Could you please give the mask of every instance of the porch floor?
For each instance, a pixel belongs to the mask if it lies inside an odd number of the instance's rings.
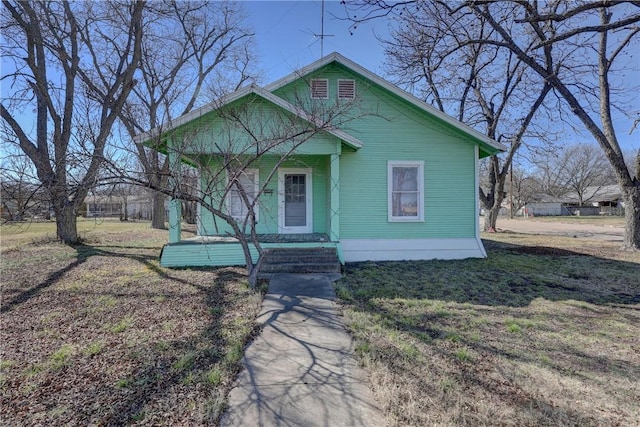
[[[258,234],[258,241],[261,243],[302,243],[325,242],[329,242],[330,240],[328,235],[324,233],[302,233],[298,234]],[[237,243],[238,239],[231,236],[211,235],[209,236],[195,236],[181,241],[177,244],[191,244],[214,243]]]

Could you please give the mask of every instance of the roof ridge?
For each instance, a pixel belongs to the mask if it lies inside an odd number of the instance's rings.
[[[133,140],[139,143],[145,141],[164,131],[174,129],[192,120],[210,112],[251,92],[258,93],[265,98],[264,91],[284,102],[288,102],[272,93],[287,84],[303,77],[331,63],[336,62],[367,79],[439,120],[463,132],[484,145],[500,151],[506,151],[506,146],[490,138],[468,125],[437,109],[410,93],[395,85],[355,62],[334,51],[323,57],[263,87],[258,85],[254,82],[216,100],[202,106],[170,122],[138,135]],[[358,141],[357,147],[364,145],[357,138],[351,137],[354,142]],[[300,112],[293,110],[294,114],[300,116]]]

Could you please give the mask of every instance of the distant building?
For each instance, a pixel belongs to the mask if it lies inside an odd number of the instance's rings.
[[[85,198],[86,212],[84,215],[88,218],[108,217],[117,218],[124,218],[126,211],[128,219],[136,219],[149,220],[152,218],[153,206],[153,196],[151,192],[144,191],[142,194],[130,195],[90,195]]]
[[[615,184],[610,185],[596,186],[591,186],[586,188],[582,198],[584,202],[580,207],[580,197],[574,192],[569,193],[565,196],[567,200],[566,204],[567,208],[572,214],[581,215],[624,215],[624,201],[621,190],[619,185]]]
[[[123,213],[123,204],[121,198],[118,196],[106,195],[108,196],[96,195],[90,195],[85,198],[86,210],[86,218],[105,217],[120,217],[121,213]]]
[[[566,205],[569,200],[566,198],[555,197],[545,193],[540,193],[532,195],[531,200],[518,210],[516,214],[520,216],[554,216],[571,215],[570,211],[567,209]]]

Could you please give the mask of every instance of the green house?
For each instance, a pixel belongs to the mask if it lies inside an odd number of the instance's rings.
[[[265,87],[251,85],[138,137],[138,143],[160,138],[162,150],[184,162],[208,166],[199,176],[199,188],[208,190],[213,204],[227,207],[229,215],[246,215],[248,209],[254,209],[256,233],[262,238],[262,248],[288,248],[325,247],[336,248],[341,262],[397,260],[450,259],[487,256],[478,233],[478,159],[501,152],[504,147],[337,53],[333,53]],[[181,241],[181,202],[173,199],[169,204],[169,242],[162,251],[161,264],[165,266],[219,266],[244,264],[243,252],[228,224],[204,208],[198,209],[198,237]],[[221,185],[230,153],[249,160],[238,179],[247,190],[245,198],[231,191],[212,192]],[[292,134],[290,143],[283,141],[261,153],[266,143],[286,134],[285,129]],[[217,197],[226,197],[225,204],[218,203]],[[235,119],[235,125],[229,125],[229,116]],[[268,132],[271,137],[255,138]]]

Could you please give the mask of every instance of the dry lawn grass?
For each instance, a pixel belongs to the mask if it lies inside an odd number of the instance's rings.
[[[622,216],[537,216],[535,217],[525,219],[521,217],[517,217],[513,219],[519,220],[545,222],[573,224],[586,224],[609,227],[610,226],[625,227],[625,218]]]
[[[244,345],[255,331],[253,322],[260,307],[261,293],[248,289],[242,268],[169,270],[158,266],[159,251],[167,236],[166,231],[151,230],[148,223],[88,222],[80,224],[85,243],[71,248],[53,241],[53,223],[2,227],[2,306],[0,316],[1,340],[0,425],[215,425],[239,365]]]
[[[337,292],[342,302],[346,321],[356,340],[356,350],[360,361],[368,371],[374,390],[393,426],[637,426],[640,416],[640,254],[620,251],[614,244],[557,237],[493,234],[484,237],[490,258],[482,260],[370,263],[348,265],[346,277],[337,283]]]

